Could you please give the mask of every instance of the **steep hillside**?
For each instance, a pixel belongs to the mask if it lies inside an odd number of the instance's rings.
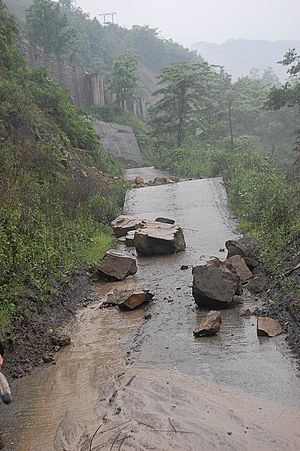
[[[300,51],[300,41],[274,41],[276,42],[257,40],[232,39],[220,44],[202,42],[198,42],[193,45],[192,49],[198,51],[204,59],[208,60],[212,64],[218,64],[224,66],[226,71],[232,74],[235,79],[242,76],[246,76],[250,72],[252,68],[257,68],[262,72],[270,66],[281,80],[286,79],[286,72],[284,68],[277,64],[289,48],[295,48]]]
[[[47,73],[42,69],[29,70],[20,55],[15,40],[18,29],[0,0],[0,18],[2,31],[0,38],[0,185],[0,342],[7,337],[15,338],[11,328],[11,321],[22,316],[30,317],[49,297],[53,297],[59,279],[68,280],[68,272],[79,264],[90,259],[90,249],[93,245],[93,257],[99,257],[111,241],[111,237],[99,224],[107,222],[115,215],[122,204],[125,185],[121,177],[122,169],[112,157],[102,150],[100,140],[87,116],[70,102],[68,93],[49,79]]]

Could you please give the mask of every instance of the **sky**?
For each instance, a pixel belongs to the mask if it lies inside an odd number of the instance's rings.
[[[188,47],[198,41],[203,41],[220,43],[233,38],[276,40],[287,40],[300,39],[300,0],[76,0],[76,4],[93,17],[104,12],[118,12],[115,19],[120,25],[130,27],[135,24],[142,25],[148,25],[161,31],[161,35],[165,38],[170,38]]]

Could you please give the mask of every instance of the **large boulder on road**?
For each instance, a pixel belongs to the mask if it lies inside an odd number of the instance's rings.
[[[212,310],[208,313],[204,319],[200,321],[198,325],[195,328],[193,332],[195,337],[204,336],[209,336],[217,334],[220,330],[222,322],[221,316],[220,312]]]
[[[241,278],[241,281],[245,283],[246,282],[253,278],[253,274],[252,273],[246,264],[244,258],[240,255],[235,255],[227,259],[227,263],[228,261],[235,269],[237,273]]]
[[[136,230],[143,226],[144,222],[144,221],[138,218],[132,216],[126,215],[121,215],[111,222],[111,226],[114,232],[118,239],[119,238],[125,236],[129,231]]]
[[[141,255],[159,255],[176,253],[182,251],[186,248],[186,244],[182,228],[175,225],[168,224],[157,222],[149,222],[143,227],[135,232],[134,243],[137,253]]]
[[[113,280],[122,280],[131,275],[136,274],[137,270],[137,266],[136,259],[129,256],[121,253],[114,250],[109,250],[101,262],[95,265],[98,277],[102,279]]]
[[[193,268],[193,295],[196,303],[200,306],[211,306],[226,307],[233,303],[234,303],[234,296],[242,294],[241,279],[234,268],[228,261],[222,262],[217,258],[210,258],[202,259],[199,265]]]

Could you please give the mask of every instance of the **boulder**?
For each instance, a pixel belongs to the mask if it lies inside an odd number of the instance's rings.
[[[149,255],[170,254],[179,252],[184,250],[186,247],[183,231],[180,227],[173,225],[157,222],[148,222],[146,226],[136,231],[134,239],[134,243],[137,253],[141,255]]]
[[[119,238],[123,236],[126,236],[127,233],[132,230],[136,230],[142,227],[144,223],[144,221],[135,217],[126,215],[121,215],[111,222],[111,226],[117,238]]]
[[[194,330],[193,332],[195,337],[204,336],[209,336],[217,334],[220,330],[222,322],[221,316],[220,312],[212,310],[207,315],[203,320],[201,320]]]
[[[226,247],[228,251],[227,259],[234,256],[239,255],[244,258],[244,260],[249,269],[254,269],[257,265],[257,263],[255,259],[249,256],[249,250],[245,243],[241,240],[228,240],[225,244]]]
[[[260,336],[264,336],[273,337],[278,335],[282,333],[282,328],[278,321],[268,317],[258,317],[257,320],[257,335]]]
[[[154,295],[147,290],[142,291],[126,292],[121,296],[122,299],[118,302],[118,307],[123,310],[133,310],[140,306],[141,305],[146,302],[150,302],[153,299]]]
[[[217,258],[203,259],[199,265],[194,267],[192,272],[193,276],[193,295],[197,304],[200,306],[212,306],[214,305],[226,307],[233,303],[234,303],[234,296],[242,294],[241,279],[234,268],[228,261],[222,262]]]
[[[114,280],[122,280],[131,275],[136,274],[137,270],[137,266],[136,259],[129,256],[120,252],[113,250],[109,250],[106,254],[101,262],[96,264],[95,267],[98,276],[103,279]]]
[[[240,255],[235,255],[227,259],[228,262],[232,264],[232,265],[235,269],[237,273],[241,278],[242,283],[247,281],[253,278],[253,274],[252,273],[246,264],[244,258]]]
[[[159,217],[154,220],[157,222],[159,222],[173,225],[175,224],[175,220],[168,218],[163,217]]]
[[[168,183],[168,179],[165,177],[157,177],[153,180],[153,184],[154,186],[163,185]]]
[[[266,287],[268,282],[267,278],[263,277],[256,277],[248,282],[246,286],[246,287],[251,293],[258,294],[262,292]]]
[[[241,309],[240,312],[240,316],[243,317],[249,317],[254,314],[252,312],[249,308],[243,308],[245,309]]]

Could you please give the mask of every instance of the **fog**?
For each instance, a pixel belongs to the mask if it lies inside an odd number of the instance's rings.
[[[197,41],[222,42],[231,38],[261,39],[272,40],[300,39],[300,0],[188,0],[184,1],[172,0],[77,0],[77,5],[94,16],[104,12],[117,12],[115,19],[117,23],[129,27],[135,24],[142,25],[146,24],[161,30],[163,37],[171,38],[187,46]]]

